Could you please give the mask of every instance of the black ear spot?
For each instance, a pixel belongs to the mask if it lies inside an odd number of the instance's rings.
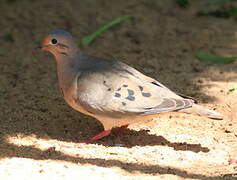
[[[58,41],[56,40],[58,39],[52,39],[51,42],[52,44],[56,45]]]

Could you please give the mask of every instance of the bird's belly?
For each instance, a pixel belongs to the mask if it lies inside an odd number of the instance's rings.
[[[100,121],[103,125],[105,130],[107,130],[111,129],[115,127],[121,127],[121,126],[133,124],[146,121],[158,116],[160,115],[158,114],[153,114],[155,115],[141,116],[129,116],[122,118],[116,118],[101,116],[96,116],[95,118]]]
[[[147,120],[149,120],[159,115],[157,114],[150,115],[144,116],[130,116],[119,118],[111,117],[95,114],[93,114],[89,112],[85,109],[72,98],[72,96],[64,96],[66,102],[74,109],[86,115],[92,116],[93,117],[100,121],[104,127],[105,130],[109,130],[115,127],[121,127],[121,126],[133,124],[146,121]]]
[[[92,116],[94,115],[90,113],[84,108],[79,104],[76,102],[75,103],[75,99],[72,97],[74,97],[72,93],[65,93],[64,96],[64,98],[68,105],[70,106],[75,110],[87,115]]]

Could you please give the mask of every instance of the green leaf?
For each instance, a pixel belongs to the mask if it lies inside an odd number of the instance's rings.
[[[222,4],[233,1],[237,1],[235,0],[208,0],[208,3],[211,4]]]
[[[9,32],[4,35],[4,39],[9,42],[14,42],[15,41],[13,35]]]
[[[187,0],[176,0],[176,2],[179,6],[183,8],[187,8],[189,5],[189,1]]]
[[[87,46],[91,44],[96,38],[106,31],[114,26],[123,22],[129,19],[131,17],[127,16],[122,16],[114,19],[110,22],[101,27],[95,32],[89,35],[82,38],[81,43],[82,46]]]
[[[228,90],[228,94],[230,94],[236,91],[237,91],[237,86]]]
[[[202,52],[197,52],[193,54],[196,56],[194,57],[196,57],[200,60],[202,61],[206,61],[216,63],[224,63],[222,64],[230,63],[236,60],[237,58],[237,57],[225,57],[211,56],[206,54]]]
[[[212,10],[202,10],[197,13],[198,15],[205,16],[211,16],[225,18],[233,17],[237,17],[237,7],[227,7],[229,8],[224,8]]]

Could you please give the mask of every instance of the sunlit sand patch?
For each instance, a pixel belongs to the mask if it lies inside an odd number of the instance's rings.
[[[63,156],[78,158],[98,158],[108,160],[118,160],[122,162],[131,163],[136,163],[149,162],[150,165],[155,165],[179,167],[186,167],[204,164],[210,164],[221,167],[228,164],[228,152],[224,151],[224,149],[212,149],[208,152],[198,152],[198,153],[190,151],[175,151],[172,147],[162,146],[135,146],[131,148],[121,147],[106,147],[102,145],[90,144],[83,144],[70,142],[66,142],[52,139],[46,139],[36,138],[34,135],[30,136],[16,135],[18,136],[8,136],[6,139],[8,143],[13,144],[20,147],[25,146],[40,149],[42,153],[48,150],[55,151],[59,153]]]
[[[9,180],[18,179],[16,178],[27,180],[34,180],[51,179],[51,180],[80,179],[80,177],[92,179],[96,179],[100,180],[104,179],[121,179],[124,175],[126,171],[121,169],[117,167],[109,168],[111,167],[100,167],[96,165],[86,164],[81,165],[69,162],[60,161],[44,160],[45,161],[13,157],[15,158],[6,158],[0,161],[0,179]],[[127,176],[131,176],[136,177],[135,173],[126,173]],[[137,175],[139,177],[141,175]]]

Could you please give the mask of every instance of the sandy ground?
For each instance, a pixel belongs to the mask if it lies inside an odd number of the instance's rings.
[[[227,95],[227,90],[237,84],[237,62],[230,64],[223,65],[201,62],[194,58],[193,53],[199,50],[225,56],[237,56],[237,25],[235,19],[219,19],[211,17],[200,17],[196,15],[197,10],[206,7],[205,1],[193,1],[191,7],[185,10],[181,9],[171,0],[162,1],[150,0],[132,0],[128,1],[106,0],[94,1],[90,0],[52,1],[45,0],[37,1],[24,0],[20,1],[5,0],[0,2],[0,94],[0,180],[31,179],[48,179],[52,180],[69,179],[199,179],[207,180],[226,179],[237,179],[237,93]],[[165,84],[173,90],[193,97],[205,106],[223,113],[226,118],[222,121],[216,121],[192,115],[180,114],[166,114],[142,124],[131,125],[121,138],[113,134],[93,144],[84,145],[79,142],[103,130],[98,121],[74,111],[63,100],[58,89],[55,63],[52,56],[47,53],[34,50],[35,44],[40,41],[46,32],[56,28],[62,28],[68,30],[78,39],[94,31],[101,25],[113,18],[122,15],[132,15],[132,20],[110,30],[89,47],[83,48],[82,51],[101,57],[117,59],[133,66]]]

